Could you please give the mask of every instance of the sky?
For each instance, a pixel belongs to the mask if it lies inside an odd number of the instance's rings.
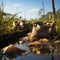
[[[2,0],[5,1],[4,2],[4,12],[5,12],[9,13],[14,14],[18,12],[22,12],[19,14],[18,15],[18,16],[22,16],[22,18],[28,18],[26,19],[34,18],[38,18],[39,17],[38,12],[41,8],[42,10],[43,5],[42,7],[42,1],[44,2],[44,6],[45,14],[47,14],[47,12],[52,11],[52,2],[51,1],[53,0]],[[55,8],[56,10],[60,8],[60,0],[55,0]],[[0,4],[1,6],[1,2],[3,1],[1,0],[0,0]]]

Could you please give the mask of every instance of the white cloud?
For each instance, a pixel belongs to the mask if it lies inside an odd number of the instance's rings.
[[[9,6],[5,5],[4,9],[7,9],[8,7]]]
[[[38,9],[34,8],[36,9],[31,9],[30,12],[38,12],[40,10]]]
[[[12,5],[15,7],[18,7],[22,5],[20,4],[16,3]]]

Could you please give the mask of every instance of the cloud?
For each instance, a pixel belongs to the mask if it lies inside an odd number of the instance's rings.
[[[16,3],[12,5],[15,7],[18,7],[22,5],[20,4]]]
[[[6,4],[4,8],[7,9],[8,8],[8,4],[7,6]]]
[[[34,8],[36,9],[31,9],[30,12],[38,12],[40,10],[38,9]]]

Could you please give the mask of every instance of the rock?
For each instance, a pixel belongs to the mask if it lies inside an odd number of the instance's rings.
[[[30,37],[28,36],[26,36],[22,38],[26,41],[30,41]]]
[[[24,44],[24,41],[19,41],[18,44]]]
[[[50,28],[49,26],[49,32],[50,38],[54,39],[54,35],[55,37],[57,35],[57,31],[55,23],[51,23],[53,22],[49,23]]]
[[[39,41],[45,44],[47,44],[49,41],[49,39],[45,38],[41,38]]]
[[[40,48],[33,47],[29,50],[31,50],[33,54],[40,55],[41,53]]]
[[[33,42],[32,41],[29,45],[29,47],[40,46],[41,44],[41,42],[37,41]]]
[[[56,40],[55,43],[60,43],[60,40]]]
[[[31,32],[30,32],[26,35],[30,36],[31,34]]]
[[[36,37],[30,37],[30,41],[31,40],[30,42],[32,42],[40,40]]]
[[[41,38],[50,38],[49,33],[49,26],[42,24],[41,25],[37,23],[38,24],[33,25],[33,27],[32,32],[30,37],[34,37]]]
[[[24,40],[29,42],[38,41],[39,39],[35,37],[26,36],[22,38],[24,39]]]
[[[4,54],[8,57],[10,58],[11,56],[12,58],[17,56],[18,55],[23,55],[21,54],[27,51],[25,50],[24,50],[15,46],[11,44],[12,45],[6,46],[8,47],[3,48],[3,54]]]

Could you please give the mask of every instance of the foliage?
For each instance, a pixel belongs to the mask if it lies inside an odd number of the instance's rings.
[[[60,10],[59,8],[56,12],[55,20],[57,27],[58,32],[60,35]]]
[[[58,33],[60,34],[60,10],[59,8],[56,12],[55,10],[55,21]],[[45,16],[45,20],[44,17],[44,15],[41,16],[39,20],[43,22],[51,22],[53,18],[52,16],[52,12],[48,12]],[[38,13],[39,13],[39,12],[38,11]]]
[[[0,9],[0,27],[3,23],[3,16],[1,8]]]
[[[52,12],[48,12],[46,15],[43,15],[41,16],[39,20],[42,21],[50,21],[50,23],[53,18],[52,16]],[[57,20],[58,19],[59,21],[60,17],[60,10],[59,8],[56,12],[55,10],[56,15],[55,13],[55,19]],[[44,17],[44,16],[45,16],[45,20]],[[38,13],[40,13],[39,11]]]
[[[17,14],[12,15],[8,13],[3,12],[3,11],[0,7],[0,35],[3,34],[8,33],[8,30],[10,31],[10,30],[6,28],[9,26],[12,26],[14,19],[14,17],[18,14],[22,12],[15,13]],[[8,17],[6,16],[11,16],[9,17],[7,18]],[[5,18],[3,17],[4,15],[5,17]],[[8,19],[6,21],[6,18]]]

